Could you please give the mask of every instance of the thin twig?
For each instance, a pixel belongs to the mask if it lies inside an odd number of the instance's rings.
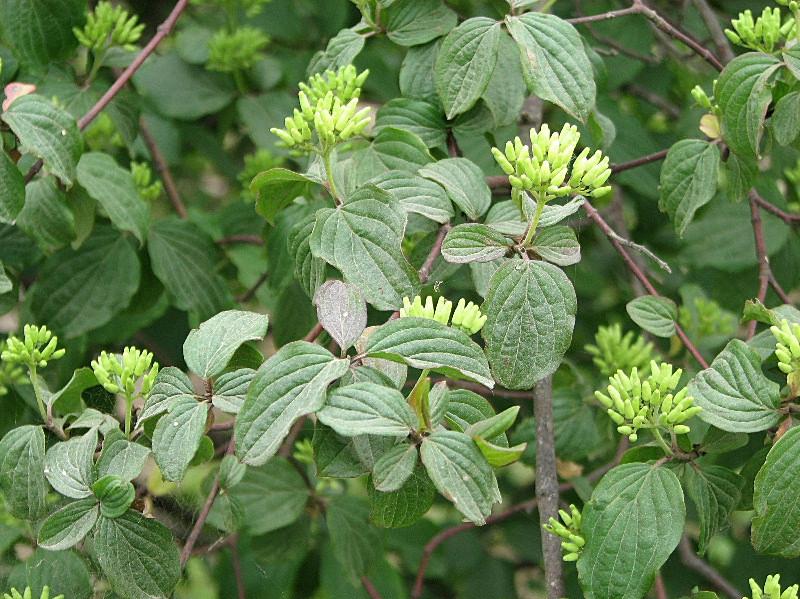
[[[552,376],[548,376],[536,383],[534,390],[534,415],[536,423],[536,451],[535,490],[541,527],[547,524],[551,518],[557,518],[559,505],[559,492],[555,445],[552,386]],[[558,536],[542,529],[541,535],[547,599],[559,599],[565,595],[562,565],[561,541]]]
[[[440,228],[435,241],[425,261],[419,271],[419,278],[422,283],[426,283],[429,278],[435,262],[441,252],[442,244],[447,233],[451,228],[451,224],[447,223]]]
[[[131,62],[103,95],[78,121],[78,128],[82,131],[100,114],[123,88],[165,37],[171,32],[180,16],[187,6],[189,0],[178,0],[167,18],[158,27],[156,33]],[[43,164],[42,160],[37,160],[26,175],[25,181],[29,182],[41,169]]]
[[[175,182],[168,164],[155,139],[143,119],[140,119],[139,126],[142,138],[150,153],[151,157],[163,183],[165,191],[175,211],[181,219],[187,218],[188,214],[186,207],[181,198]]]
[[[759,268],[757,299],[762,303],[765,301],[771,275],[771,269],[767,252],[766,243],[764,237],[762,222],[758,205],[751,196],[750,200],[751,216],[751,220],[755,243],[755,250]],[[754,318],[748,325],[747,336],[748,340],[754,336],[756,329],[757,321]]]
[[[287,458],[291,455],[296,440],[303,428],[307,417],[305,415],[298,418],[292,426],[289,432],[282,443],[278,453],[279,456]]]
[[[706,0],[693,0],[694,4],[701,16],[710,34],[720,56],[725,63],[730,62],[735,56],[729,41],[725,35],[718,18],[716,14]]]
[[[362,576],[361,579],[362,584],[365,590],[371,599],[382,599],[382,596],[378,590],[367,576]]]
[[[314,342],[320,335],[324,330],[321,324],[318,321],[314,326],[304,338],[304,341],[310,342]]]
[[[254,283],[251,287],[246,290],[243,294],[236,298],[239,303],[247,302],[252,299],[255,295],[257,291],[266,281],[269,277],[269,271],[265,271]]]
[[[669,599],[665,585],[663,577],[659,571],[655,579],[654,587],[656,599]]]
[[[800,225],[800,214],[787,212],[770,203],[758,194],[757,190],[751,190],[750,197],[757,203],[759,207],[779,218],[789,225],[795,226]]]
[[[640,10],[637,6],[633,5],[623,9],[614,10],[599,14],[591,15],[568,19],[571,24],[575,25],[605,21],[633,14],[640,14]]]
[[[641,157],[627,162],[617,164],[613,164],[610,166],[612,173],[616,174],[622,172],[662,160],[666,157],[669,149],[665,149],[660,151],[650,154]]]
[[[238,535],[232,535],[229,544],[231,555],[232,566],[236,582],[238,599],[246,599],[246,590],[238,546]]]
[[[658,296],[660,295],[652,284],[647,276],[636,263],[622,244],[616,238],[616,234],[610,226],[588,200],[586,200],[583,207],[589,217],[602,231],[613,245],[635,277],[641,282],[647,292],[652,295]],[[695,360],[704,368],[708,368],[708,363],[697,348],[688,337],[683,329],[676,323],[676,333]]]
[[[684,535],[679,546],[679,551],[681,560],[685,566],[701,575],[723,593],[731,599],[741,599],[744,595],[715,569],[696,554],[688,537]]]
[[[218,239],[216,243],[220,245],[243,244],[256,245],[260,246],[265,244],[263,238],[257,235],[241,234],[236,235],[232,235]]]

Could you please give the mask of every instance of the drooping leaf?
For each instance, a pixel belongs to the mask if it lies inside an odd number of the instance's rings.
[[[486,342],[486,351],[495,379],[505,387],[513,389],[530,389],[539,380],[556,370],[571,342],[577,307],[575,292],[570,281],[560,268],[541,261],[509,260],[497,270],[490,281],[488,294],[481,310],[488,316],[482,334]]]
[[[317,309],[317,315],[320,323],[336,342],[342,350],[346,350],[356,342],[366,327],[367,321],[367,307],[357,287],[337,280],[333,280],[325,283],[318,289],[314,299]]]
[[[310,238],[317,218],[313,213],[297,222],[290,232],[287,240],[290,254],[293,258],[295,277],[309,298],[313,298],[318,288],[325,279],[326,265],[325,261],[313,255],[310,246]]]
[[[439,51],[435,64],[434,77],[437,93],[442,101],[448,120],[469,110],[478,100],[488,84],[495,66],[501,33],[500,23],[485,17],[473,17],[460,24],[446,36]]]
[[[283,168],[276,167],[260,173],[254,177],[250,185],[250,190],[257,194],[257,211],[271,224],[275,225],[275,215],[281,210],[290,204],[298,197],[307,194],[312,184],[317,183],[305,175]]]
[[[494,385],[485,356],[479,346],[460,330],[449,327],[431,319],[407,317],[389,321],[371,334],[367,342],[365,352],[368,356],[386,359],[407,364],[413,368],[433,370],[454,378],[466,378],[480,383],[490,388]]]
[[[502,257],[509,251],[510,243],[505,236],[486,225],[478,223],[464,223],[456,226],[448,232],[442,244],[441,252],[444,259],[452,263],[490,262]]]
[[[800,92],[795,91],[785,95],[777,102],[770,122],[775,140],[782,146],[786,146],[793,142],[800,133]]]
[[[225,373],[221,375],[215,380],[213,389],[212,402],[215,407],[225,412],[237,415],[245,399],[250,385],[252,381],[256,371],[250,368],[241,368],[234,371]]]
[[[42,524],[39,530],[37,542],[39,546],[52,551],[68,549],[78,543],[92,530],[99,516],[99,508],[98,503],[94,496],[69,503],[49,516]]]
[[[383,105],[378,111],[376,117],[375,132],[379,133],[383,128],[390,127],[407,130],[415,134],[430,148],[442,147],[446,140],[446,125],[440,108],[426,101],[406,98],[396,98]]]
[[[658,296],[648,295],[635,298],[626,304],[626,310],[631,319],[644,330],[659,337],[669,338],[675,334],[675,325],[678,313],[676,304],[668,298]]]
[[[683,532],[685,509],[682,489],[676,475],[667,469],[643,463],[631,463],[615,467],[603,477],[584,508],[581,531],[587,541],[577,565],[579,578],[585,595],[588,599],[639,599],[645,595],[652,585],[656,573],[677,546]]]
[[[256,313],[238,310],[227,310],[219,313],[200,324],[199,328],[191,330],[183,345],[183,353],[187,366],[195,373],[205,378],[215,377],[223,371],[239,347],[246,342],[261,340],[267,332],[268,316]]]
[[[395,43],[402,46],[414,46],[426,43],[447,33],[457,24],[457,15],[440,0],[397,0],[386,9],[384,21],[387,33],[387,37]]]
[[[155,459],[165,479],[172,481],[180,481],[198,449],[204,432],[208,415],[208,404],[204,402],[198,402],[193,398],[182,398],[173,402],[166,413],[158,422],[154,430],[152,446]]]
[[[418,171],[420,175],[437,183],[445,189],[450,199],[472,220],[477,220],[487,211],[491,202],[491,193],[486,183],[482,172],[478,166],[466,158],[448,158],[424,167]]]
[[[402,488],[412,474],[418,462],[418,453],[415,446],[403,442],[394,446],[376,461],[373,470],[373,483],[376,490],[385,493],[397,491]]]
[[[10,514],[21,519],[34,520],[43,514],[46,508],[47,485],[44,478],[45,462],[45,437],[41,426],[23,425],[8,432],[0,441],[0,489]]]
[[[318,414],[319,421],[332,428],[342,436],[355,436],[364,434],[399,437],[408,435],[417,425],[417,418],[401,393],[395,389],[367,382],[340,387],[329,393],[325,406]]]
[[[236,421],[235,432],[237,454],[244,463],[256,466],[264,463],[275,454],[297,418],[320,409],[324,403],[327,386],[333,381],[343,376],[349,365],[349,360],[336,359],[326,349],[304,341],[296,341],[284,346],[258,369]]]
[[[138,443],[131,442],[124,438],[117,438],[110,443],[106,442],[96,465],[98,478],[109,475],[114,475],[125,481],[133,480],[140,474],[150,453],[150,449]]]
[[[661,171],[659,209],[669,214],[677,233],[682,236],[687,227],[692,220],[697,209],[709,202],[715,195],[717,187],[717,177],[720,161],[720,152],[716,145],[700,140],[680,140],[670,148]]]
[[[400,248],[407,218],[389,194],[373,186],[366,186],[357,191],[339,208],[318,210],[316,223],[311,238],[311,249],[313,253],[341,271],[346,281],[358,287],[367,301],[382,310],[397,309],[401,306],[403,296],[413,297],[420,282],[417,273],[407,261]]]
[[[61,494],[73,498],[79,499],[88,497],[92,495],[91,486],[93,482],[93,467],[94,455],[98,439],[97,431],[93,429],[81,436],[57,443],[48,449],[45,460],[45,468],[44,473],[53,488]]]
[[[689,392],[694,398],[694,403],[703,409],[699,415],[701,419],[723,430],[733,432],[758,432],[774,426],[779,420],[780,386],[766,377],[761,370],[761,360],[757,352],[738,339],[734,339],[728,343],[721,353],[714,359],[709,368],[698,373],[689,385]]]
[[[530,12],[518,17],[508,17],[506,21],[509,31],[520,49],[524,74],[530,91],[539,97],[557,105],[576,118],[585,123],[595,104],[596,87],[594,82],[592,66],[587,56],[581,37],[570,23],[554,15],[537,12]]]
[[[581,258],[581,249],[574,230],[570,226],[560,225],[546,227],[539,231],[533,241],[533,250],[547,261],[560,266],[570,266],[579,262]]]
[[[372,179],[368,182],[391,194],[399,203],[402,209],[410,213],[417,213],[438,223],[446,223],[453,217],[454,213],[451,201],[443,187],[432,181],[417,175],[410,174],[400,171],[389,171]]]
[[[130,509],[125,515],[114,519],[100,517],[95,528],[94,545],[98,561],[113,590],[121,597],[128,599],[166,599],[170,596],[180,577],[180,556],[170,531],[155,519],[147,518]]]

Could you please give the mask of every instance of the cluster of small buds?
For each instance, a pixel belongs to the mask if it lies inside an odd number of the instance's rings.
[[[244,168],[238,173],[237,178],[242,187],[242,199],[249,201],[253,201],[257,195],[249,189],[251,182],[255,176],[262,172],[281,165],[284,161],[266,149],[258,149],[255,153],[244,155]]]
[[[0,359],[7,363],[25,365],[31,368],[45,368],[49,361],[62,358],[65,354],[65,348],[57,349],[58,339],[47,327],[27,324],[23,327],[23,340],[11,335],[6,342],[6,347],[0,355]]]
[[[709,97],[707,93],[700,85],[696,85],[691,91],[691,94],[696,103],[702,108],[712,112],[716,110],[716,105],[711,97]]]
[[[763,588],[751,578],[749,581],[752,597],[742,599],[798,599],[798,593],[800,590],[800,586],[796,584],[781,592],[780,577],[778,574],[768,576]]]
[[[532,130],[530,136],[531,146],[524,145],[519,137],[507,142],[503,152],[498,148],[492,148],[493,156],[503,171],[508,175],[512,189],[544,195],[544,200],[576,193],[595,197],[605,195],[611,188],[604,185],[610,176],[609,160],[598,150],[590,156],[590,150],[586,147],[569,167],[581,134],[574,125],[565,124],[560,132],[551,133],[547,124],[544,124],[538,132]]]
[[[137,382],[141,379],[140,395],[146,396],[151,390],[159,369],[158,363],[153,361],[153,354],[145,350],[140,350],[134,347],[125,347],[122,354],[110,354],[103,351],[97,359],[91,362],[91,366],[96,377],[102,386],[110,393],[123,393],[129,397],[133,397],[136,392]]]
[[[560,508],[559,515],[562,522],[555,518],[551,517],[548,523],[543,526],[545,530],[563,539],[561,543],[562,550],[564,551],[563,560],[567,562],[573,562],[578,560],[585,544],[585,540],[580,531],[582,515],[575,505],[571,504],[568,512]]]
[[[209,42],[209,55],[206,67],[210,70],[231,73],[251,69],[263,56],[262,52],[269,42],[269,37],[256,27],[242,26],[231,32],[223,30],[217,31]]]
[[[770,329],[777,342],[775,351],[775,355],[778,360],[778,367],[783,373],[787,375],[787,382],[794,397],[800,392],[800,324],[796,323],[790,323],[785,319],[781,321],[780,326],[772,326]]]
[[[9,392],[9,386],[23,382],[25,378],[24,370],[20,364],[3,361],[0,364],[0,398]],[[0,341],[0,356],[6,349],[6,345],[5,341]]]
[[[80,44],[95,52],[101,52],[112,46],[122,47],[128,50],[135,50],[134,45],[140,38],[144,29],[144,24],[138,22],[138,17],[131,14],[121,6],[114,6],[111,2],[104,0],[97,4],[93,11],[88,14],[86,22],[83,28],[74,28],[73,32]]]
[[[795,26],[794,18],[783,23],[780,8],[773,8],[765,7],[760,17],[754,19],[752,13],[749,9],[739,14],[738,18],[731,21],[732,29],[726,29],[725,34],[732,43],[753,50],[768,53],[773,53],[786,37],[792,34]]]
[[[3,599],[34,599],[32,589],[27,586],[22,594],[16,588],[12,588],[9,593],[3,593]],[[44,586],[39,596],[39,599],[64,599],[64,594],[51,597],[50,594],[50,590],[48,586]]]
[[[308,84],[300,83],[301,90],[298,95],[300,109],[295,108],[292,115],[284,120],[285,129],[273,128],[269,130],[279,137],[283,145],[300,153],[311,151],[312,136],[312,127],[324,152],[339,142],[348,140],[363,132],[371,121],[370,109],[366,107],[358,110],[358,99],[361,85],[368,74],[367,70],[355,76],[355,68],[342,67],[337,71],[327,71],[322,75],[316,75],[310,79]]]
[[[152,172],[150,168],[146,163],[140,162],[130,162],[130,169],[134,183],[141,197],[148,201],[153,201],[159,197],[163,189],[161,181],[152,181]]]
[[[604,376],[611,376],[618,370],[628,371],[634,368],[643,368],[651,362],[656,354],[653,344],[647,341],[640,335],[630,331],[623,335],[621,325],[616,323],[609,326],[600,326],[595,335],[595,343],[586,345],[585,348],[588,353],[593,356],[593,362]]]
[[[701,408],[693,405],[693,400],[685,387],[675,394],[682,373],[681,369],[674,371],[671,364],[650,362],[651,373],[648,377],[639,376],[638,368],[633,368],[629,375],[620,370],[610,378],[606,394],[596,390],[595,396],[602,405],[607,408],[607,413],[617,426],[617,432],[627,436],[632,443],[638,440],[638,430],[645,429],[664,428],[676,434],[684,434],[690,431],[685,422],[700,412]]]
[[[422,296],[416,296],[412,302],[408,297],[403,297],[403,308],[399,310],[400,317],[415,317],[432,319],[444,325],[448,325],[461,330],[470,335],[474,334],[481,330],[487,320],[487,316],[482,314],[479,307],[472,302],[467,303],[462,297],[458,302],[454,312],[452,302],[441,296],[434,307],[433,297],[428,296],[423,304]]]

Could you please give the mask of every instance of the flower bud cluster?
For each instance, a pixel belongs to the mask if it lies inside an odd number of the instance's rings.
[[[86,22],[83,28],[74,28],[73,32],[80,44],[95,52],[101,52],[113,46],[118,46],[130,50],[135,50],[134,45],[140,38],[144,29],[144,24],[138,22],[138,17],[131,14],[121,6],[115,6],[107,0],[101,0],[92,12],[88,13]]]
[[[768,576],[762,590],[752,577],[749,581],[752,597],[743,599],[798,599],[798,594],[800,587],[796,584],[788,588],[782,592],[780,582],[780,575],[777,574]]]
[[[6,395],[11,385],[23,382],[25,380],[24,369],[17,363],[4,361],[0,363],[0,397]],[[0,356],[6,349],[6,345],[5,341],[0,341]]]
[[[147,201],[153,201],[159,197],[163,189],[162,183],[158,180],[152,182],[152,172],[149,166],[143,162],[130,162],[130,168],[134,183],[140,196]]]
[[[32,589],[27,586],[22,594],[15,588],[11,589],[10,593],[3,593],[3,599],[34,599]],[[38,599],[64,599],[64,595],[62,594],[52,597],[50,595],[50,591],[49,586],[44,586],[41,591]]]
[[[800,392],[800,324],[796,323],[791,324],[785,319],[781,321],[780,326],[772,326],[770,329],[777,342],[775,351],[775,355],[778,360],[778,367],[783,373],[787,375],[787,382],[794,397]]]
[[[651,371],[649,377],[640,376],[637,368],[633,368],[627,376],[621,369],[610,378],[606,393],[597,390],[594,395],[602,405],[607,408],[607,413],[617,426],[617,432],[627,436],[632,443],[638,439],[638,429],[648,429],[663,428],[676,434],[684,434],[690,431],[685,422],[700,412],[701,408],[693,405],[693,399],[685,388],[673,394],[678,385],[682,373],[681,369],[674,371],[671,364],[651,361],[650,366]]]
[[[454,312],[452,302],[441,296],[434,308],[432,296],[428,296],[423,304],[421,296],[416,296],[413,301],[406,297],[403,298],[403,308],[399,310],[400,317],[415,317],[432,319],[442,324],[451,326],[461,330],[470,335],[474,334],[481,330],[487,320],[487,316],[482,314],[479,307],[472,302],[466,303],[462,297],[459,301]]]
[[[230,73],[250,69],[263,57],[262,52],[269,42],[269,37],[260,30],[249,26],[242,26],[231,32],[223,30],[217,31],[209,42],[209,55],[207,66],[210,70]]]
[[[247,201],[253,201],[256,197],[256,193],[250,190],[250,184],[254,177],[260,173],[275,167],[281,166],[284,161],[268,150],[264,149],[258,149],[255,153],[244,155],[244,168],[238,173],[237,178],[242,187],[242,198]]]
[[[560,508],[559,515],[562,522],[555,518],[551,517],[548,523],[543,526],[545,530],[562,538],[561,546],[564,553],[563,560],[567,562],[573,562],[578,560],[585,544],[585,540],[580,531],[582,515],[575,505],[571,504],[568,512]]]
[[[771,53],[784,42],[786,37],[792,34],[795,27],[795,19],[790,19],[783,23],[780,8],[773,8],[765,7],[760,17],[754,19],[751,10],[746,10],[739,14],[738,18],[731,21],[732,29],[726,29],[725,34],[732,43],[753,50],[767,53]]]
[[[151,390],[159,369],[158,363],[153,361],[153,354],[145,350],[140,350],[134,347],[125,347],[122,354],[110,354],[103,351],[97,359],[91,362],[91,366],[96,377],[102,386],[110,393],[123,393],[129,397],[133,397],[136,392],[137,382],[141,379],[140,394],[145,397]]]
[[[507,142],[503,152],[498,148],[492,148],[493,156],[501,168],[509,177],[512,189],[543,195],[548,199],[573,194],[590,195],[594,197],[605,195],[611,188],[605,185],[611,174],[608,158],[598,150],[590,156],[590,150],[585,148],[570,166],[580,135],[574,125],[565,124],[560,132],[551,133],[547,124],[544,124],[538,132],[532,130],[530,134],[531,147],[524,145],[519,137]]]
[[[300,108],[295,108],[292,115],[284,120],[285,129],[273,128],[269,130],[279,137],[283,145],[302,153],[310,150],[314,132],[323,149],[332,147],[337,143],[348,140],[364,131],[371,121],[370,111],[368,107],[358,110],[358,99],[361,87],[368,74],[368,70],[356,75],[355,68],[351,65],[335,71],[327,71],[322,75],[315,75],[307,83],[301,83],[298,96]]]
[[[691,91],[691,95],[695,101],[700,107],[712,112],[716,109],[716,106],[706,92],[700,85],[696,85]]]
[[[623,335],[621,326],[617,323],[612,325],[599,327],[595,335],[595,343],[586,345],[585,348],[588,353],[593,356],[593,362],[604,376],[612,376],[617,370],[628,371],[634,368],[643,368],[649,364],[655,355],[654,346],[640,335],[630,331]]]
[[[22,364],[34,369],[46,367],[49,361],[59,359],[65,355],[65,348],[57,349],[58,339],[47,327],[27,324],[23,327],[23,340],[11,335],[6,342],[6,347],[0,355],[0,359],[11,364]]]

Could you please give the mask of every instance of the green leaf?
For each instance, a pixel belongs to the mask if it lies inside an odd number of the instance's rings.
[[[490,515],[493,504],[501,499],[494,472],[470,437],[461,432],[441,430],[433,433],[424,439],[421,448],[421,458],[432,481],[440,493],[454,503],[455,507],[468,519],[479,526],[485,524],[485,519]]]
[[[568,266],[576,264],[581,260],[581,248],[573,228],[565,225],[558,225],[544,228],[538,232],[533,242],[533,250],[544,259],[559,266]]]
[[[726,65],[715,86],[715,99],[720,107],[722,132],[724,139],[732,151],[746,157],[758,155],[766,112],[772,98],[771,79],[781,65],[777,58],[767,54],[751,52],[737,57]]]
[[[312,58],[308,66],[307,74],[311,75],[329,70],[336,70],[340,67],[351,64],[364,47],[365,42],[365,38],[351,29],[342,29],[337,35],[330,39],[325,50],[316,53]]]
[[[438,103],[438,97],[434,81],[434,66],[442,40],[436,40],[422,46],[417,46],[409,48],[400,68],[399,85],[403,97],[425,100],[429,102]]]
[[[465,158],[448,158],[424,167],[418,171],[420,175],[437,183],[445,189],[452,202],[464,212],[469,219],[477,220],[487,211],[491,202],[491,193],[487,185],[482,171],[476,164]]]
[[[724,180],[725,184],[724,189],[726,194],[729,199],[735,202],[739,202],[745,198],[754,185],[757,173],[757,165],[755,159],[743,158],[736,154],[730,153],[723,172],[725,176]]]
[[[149,395],[142,410],[139,415],[139,423],[147,419],[167,411],[177,402],[194,399],[195,395],[192,383],[188,376],[179,369],[174,367],[166,367],[159,371]]]
[[[25,203],[17,219],[17,225],[31,237],[35,239],[38,245],[47,252],[63,247],[76,238],[76,229],[75,216],[69,207],[66,194],[60,189],[55,178],[47,176],[35,179],[25,187]]]
[[[151,226],[148,236],[148,252],[151,260],[153,271],[174,299],[175,305],[179,308],[196,314],[199,319],[205,319],[229,307],[234,302],[226,283],[217,272],[218,250],[211,238],[192,223],[175,217],[167,217],[156,222]]]
[[[10,573],[7,582],[8,586],[23,589],[29,585],[37,598],[42,591],[44,586],[49,586],[52,590],[58,588],[58,592],[71,599],[93,599],[93,583],[92,578],[87,568],[85,560],[72,550],[60,551],[49,551],[39,547],[24,563],[17,564]]]
[[[171,481],[180,481],[198,449],[205,430],[209,405],[205,402],[198,402],[194,399],[182,398],[173,402],[168,411],[158,422],[153,433],[152,447],[156,462],[161,470],[165,479]]]
[[[96,499],[92,497],[69,503],[49,516],[42,524],[39,530],[37,542],[39,546],[52,551],[68,549],[78,543],[92,530],[99,516],[99,507]]]
[[[105,518],[118,518],[125,514],[136,497],[135,489],[132,483],[114,475],[106,475],[95,482],[92,487],[95,496],[100,502],[100,515]]]
[[[376,490],[384,493],[397,491],[403,487],[406,482],[411,476],[418,462],[418,455],[416,447],[407,443],[399,443],[382,455],[375,463],[373,471],[373,483]]]
[[[50,394],[45,390],[43,393],[45,404],[52,407],[57,404],[62,411],[66,412],[80,407],[83,392],[90,388],[98,385],[98,381],[91,368],[83,367],[74,371],[71,378],[64,387],[54,393]]]
[[[233,414],[238,414],[245,399],[249,388],[256,371],[250,368],[242,368],[231,372],[224,373],[215,380],[212,398],[212,404],[217,408],[225,412]]]
[[[644,330],[656,336],[666,338],[672,337],[675,333],[675,323],[678,313],[676,304],[668,298],[650,295],[635,298],[626,304],[626,310],[631,319]]]
[[[364,434],[399,437],[408,435],[417,425],[417,418],[401,393],[395,389],[368,382],[363,382],[336,388],[329,393],[325,406],[317,415],[320,421],[344,436],[355,436]]]
[[[761,370],[761,360],[757,352],[738,339],[734,339],[728,343],[721,353],[714,359],[709,368],[698,373],[689,385],[689,394],[693,396],[695,404],[703,409],[698,416],[703,420],[723,430],[731,432],[758,432],[768,429],[779,422],[780,386],[766,377]]]
[[[358,288],[338,280],[333,280],[325,283],[318,289],[314,299],[317,309],[318,321],[343,351],[349,348],[359,339],[367,324],[367,307]]]
[[[310,239],[316,220],[315,214],[310,214],[292,227],[288,237],[288,244],[289,252],[294,261],[294,276],[309,298],[313,298],[318,288],[325,279],[326,264],[324,260],[316,257],[312,254],[310,246]]]
[[[339,435],[330,428],[316,422],[313,439],[314,457],[318,475],[322,477],[351,478],[368,473],[368,469],[364,466],[355,450],[354,444],[355,438],[346,438]]]
[[[442,147],[446,141],[446,124],[439,107],[426,101],[407,98],[394,98],[379,108],[377,113],[374,132],[378,133],[385,128],[390,127],[409,131],[415,134],[430,148]]]
[[[72,498],[81,499],[92,495],[91,486],[94,481],[93,464],[98,435],[96,429],[93,429],[81,436],[57,443],[48,449],[46,456],[44,473],[53,488],[61,494]]]
[[[486,342],[486,352],[495,380],[509,389],[531,389],[535,383],[556,370],[571,342],[577,307],[575,292],[570,281],[560,268],[541,261],[509,260],[494,273],[491,282],[482,310],[488,317],[481,334]]]
[[[471,391],[463,389],[454,389],[447,392],[447,409],[445,417],[451,428],[463,432],[467,430],[469,426],[483,420],[489,419],[495,416],[495,411],[491,404],[486,398]],[[488,440],[497,445],[508,445],[508,440],[505,433],[501,434]]]
[[[13,289],[13,282],[10,280],[1,261],[0,263],[0,295],[7,293]]]
[[[783,49],[783,56],[785,65],[787,68],[796,79],[800,79],[800,50],[795,46]]]
[[[685,139],[678,142],[670,148],[661,171],[659,208],[670,215],[677,233],[682,236],[697,210],[713,198],[717,189],[717,174],[720,162],[720,153],[717,146],[706,141]]]
[[[491,439],[502,435],[512,426],[515,421],[519,411],[519,406],[513,406],[498,414],[482,419],[470,424],[463,432],[472,438],[479,437]]]
[[[702,465],[696,466],[692,464],[683,466],[681,476],[687,492],[697,508],[700,522],[700,536],[698,544],[698,554],[704,554],[712,537],[717,533],[727,528],[730,515],[733,510],[737,508],[741,495],[741,491],[745,481],[739,474],[725,467],[716,465]]]
[[[530,91],[537,96],[555,104],[582,122],[586,121],[595,104],[596,87],[594,82],[592,66],[587,56],[582,38],[570,23],[554,15],[536,12],[530,12],[518,17],[510,16],[506,20],[509,31],[519,47],[524,75]]]
[[[45,467],[45,437],[41,426],[23,425],[9,431],[0,441],[0,487],[9,513],[15,517],[27,520],[36,520],[46,509],[47,485],[43,476]]]
[[[380,310],[398,309],[402,304],[402,297],[413,297],[419,285],[418,274],[403,255],[401,247],[407,217],[389,194],[371,185],[357,190],[343,205],[336,209],[323,209],[317,212],[317,219],[310,242],[313,253],[341,271],[347,281],[360,289],[367,301]]]
[[[341,563],[350,577],[355,579],[365,574],[374,558],[381,549],[381,540],[376,531],[368,522],[368,509],[363,500],[359,498],[339,495],[334,497],[329,503],[325,514],[328,531],[335,550],[337,558]]]
[[[448,222],[455,214],[450,200],[444,188],[432,181],[416,175],[406,173],[402,171],[388,171],[370,180],[367,182],[391,194],[399,203],[401,208],[408,213],[416,213],[441,224]]]
[[[523,443],[512,447],[507,447],[495,445],[478,436],[473,436],[473,440],[490,466],[497,468],[503,467],[512,464],[521,458],[527,448],[527,444]]]
[[[276,453],[295,420],[301,416],[320,410],[324,404],[326,389],[330,383],[344,375],[349,366],[349,359],[335,359],[330,352],[314,344],[303,341],[295,341],[284,346],[258,369],[236,421],[235,432],[237,454],[244,463],[251,465],[263,464]]]
[[[785,95],[777,102],[770,122],[774,137],[780,146],[787,146],[793,142],[800,134],[800,92],[796,91]]]
[[[581,529],[587,543],[577,564],[580,582],[587,599],[641,599],[651,587],[656,573],[677,546],[683,533],[685,510],[683,495],[678,479],[670,470],[642,463],[632,463],[615,467],[603,477],[584,508]]]
[[[376,135],[371,144],[353,155],[356,170],[362,181],[384,174],[387,170],[399,170],[411,173],[415,172],[422,166],[432,162],[433,158],[429,152],[427,146],[415,133],[394,127],[385,126]]]
[[[373,487],[368,488],[370,503],[370,520],[378,526],[389,528],[396,528],[409,526],[420,519],[430,508],[434,501],[436,493],[435,487],[428,476],[423,465],[418,462],[411,475],[398,490],[390,492],[382,492]],[[378,463],[376,462],[373,481],[377,480]]]
[[[495,66],[501,33],[501,24],[487,17],[474,17],[463,22],[449,33],[442,44],[435,63],[434,76],[437,92],[443,104],[448,120],[469,110],[477,101],[488,85],[493,70]]]
[[[29,94],[16,99],[0,118],[8,125],[20,141],[22,152],[32,154],[42,160],[47,170],[68,186],[72,184],[76,175],[76,166],[82,150],[82,139],[75,120],[71,115],[42,96],[35,94]]]
[[[78,44],[72,31],[73,27],[81,27],[85,21],[86,7],[86,0],[3,0],[0,4],[0,21],[3,25],[4,38],[20,61],[34,67],[47,67],[60,60],[68,57]]]
[[[0,157],[0,223],[13,224],[23,208],[25,201],[25,184],[24,177],[17,166],[14,164],[4,151]]]
[[[755,513],[752,521],[751,538],[753,547],[760,553],[788,558],[794,558],[800,555],[800,514],[796,509],[796,500],[800,478],[800,427],[794,427],[784,434],[769,451],[765,462],[756,476],[754,485],[753,506]]]
[[[520,58],[520,53],[515,42],[507,35],[502,35],[499,46],[497,62],[491,78],[481,98],[486,106],[492,114],[495,126],[499,127],[516,123],[520,115],[525,99],[528,95]]]
[[[147,518],[130,509],[125,515],[115,519],[100,517],[95,529],[94,542],[95,554],[104,574],[117,594],[127,599],[166,599],[170,596],[180,577],[180,557],[170,531],[156,520]]]
[[[368,340],[365,352],[370,357],[383,358],[408,365],[414,368],[434,370],[453,378],[464,378],[478,382],[491,389],[494,385],[486,359],[480,347],[463,332],[457,329],[449,327],[431,319],[409,317],[391,320],[372,333]]]
[[[309,498],[309,490],[303,478],[293,466],[285,458],[275,457],[265,464],[256,468],[248,467],[241,481],[227,492],[239,506],[242,511],[243,529],[253,536],[259,535],[288,526],[297,520],[303,513]],[[215,511],[219,508],[215,505]]]
[[[99,478],[109,475],[114,475],[126,481],[132,480],[140,474],[150,453],[150,449],[146,447],[123,438],[114,439],[110,444],[105,444],[97,463],[97,474]]]
[[[448,33],[457,24],[457,15],[440,0],[397,0],[386,10],[382,21],[386,29],[387,37],[393,42],[401,46],[413,46],[423,44]]]
[[[449,262],[454,263],[490,262],[504,256],[509,250],[511,242],[505,236],[486,225],[478,223],[464,223],[456,226],[448,232],[442,244],[441,252],[444,259]]]
[[[257,341],[263,339],[267,331],[268,316],[256,313],[238,310],[228,310],[218,314],[200,324],[199,328],[191,330],[183,345],[183,354],[187,365],[191,371],[205,378],[211,378],[220,374],[225,368],[238,348],[247,341]]]
[[[140,276],[140,263],[131,242],[111,228],[97,228],[90,238],[77,250],[70,249],[54,255],[47,260],[39,271],[36,284],[31,289],[30,306],[37,319],[68,338],[75,337],[104,325],[116,314],[127,307],[139,286]]]
[[[317,184],[314,180],[302,174],[283,168],[272,168],[255,176],[250,184],[250,191],[255,193],[257,198],[256,209],[270,224],[275,225],[275,215],[289,205],[298,197],[308,194],[312,184]]]

